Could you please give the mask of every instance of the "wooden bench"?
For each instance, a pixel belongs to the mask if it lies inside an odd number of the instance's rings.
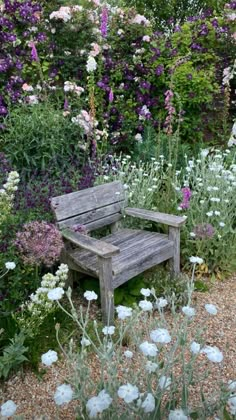
[[[112,324],[114,311],[114,302],[113,295],[115,289],[135,276],[164,261],[170,260],[171,268],[174,274],[178,274],[180,270],[180,228],[185,222],[185,218],[142,209],[126,207],[125,192],[120,181],[110,183],[52,198],[51,205],[57,220],[57,224],[62,233],[65,243],[65,248],[63,252],[63,262],[67,263],[70,269],[99,279],[103,322]],[[168,225],[169,229],[168,235],[135,229],[120,228],[120,220],[126,215]],[[78,224],[86,226],[87,233],[108,225],[112,233],[99,240],[75,231],[73,227]]]

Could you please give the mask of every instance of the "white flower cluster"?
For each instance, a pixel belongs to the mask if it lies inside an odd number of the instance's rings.
[[[18,188],[18,184],[20,180],[18,172],[14,171],[11,171],[8,176],[7,181],[3,186],[4,190],[8,193],[14,193]],[[2,190],[0,190],[0,193],[2,193]]]
[[[88,73],[92,73],[96,70],[97,66],[97,63],[94,57],[90,55],[88,58],[86,65],[86,69]]]
[[[57,20],[61,20],[66,23],[67,22],[71,20],[73,16],[73,13],[83,11],[83,7],[78,5],[77,5],[70,7],[66,6],[62,6],[58,11],[54,11],[49,15],[50,20],[54,19]]]
[[[16,171],[11,171],[8,175],[8,177],[6,182],[0,190],[0,233],[1,231],[1,227],[2,223],[6,220],[8,215],[9,215],[13,205],[14,195],[18,188],[18,184],[20,180],[19,175]]]
[[[77,84],[69,81],[65,81],[67,82],[64,82],[64,91],[67,92],[73,92],[77,94],[79,96],[84,92],[84,88],[81,87],[76,85]]]
[[[64,293],[63,287],[65,286],[65,282],[67,279],[69,269],[66,264],[61,264],[55,274],[48,273],[43,276],[40,287],[36,291],[36,292],[30,295],[30,301],[22,305],[23,313],[25,309],[31,313],[31,317],[35,317],[42,318],[49,312],[54,308],[54,300],[59,300]],[[24,314],[23,316],[22,322],[24,322]]]
[[[71,121],[75,124],[80,126],[83,130],[86,135],[87,135],[93,132],[94,129],[98,124],[97,120],[94,120],[86,110],[81,110],[81,111],[77,116],[72,118]]]

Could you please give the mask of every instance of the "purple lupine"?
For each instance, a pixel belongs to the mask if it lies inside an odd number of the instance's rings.
[[[110,88],[109,95],[109,97],[108,98],[110,103],[112,103],[114,100],[114,96],[112,88]]]
[[[185,187],[181,189],[181,191],[183,195],[183,199],[180,205],[181,208],[184,209],[188,209],[190,205],[190,199],[192,195],[192,193],[189,187]]]
[[[101,24],[100,29],[102,37],[105,38],[107,37],[108,25],[108,11],[107,7],[103,7],[101,15]]]
[[[32,61],[40,62],[39,61],[39,59],[37,50],[34,42],[30,42],[31,52],[31,57]]]

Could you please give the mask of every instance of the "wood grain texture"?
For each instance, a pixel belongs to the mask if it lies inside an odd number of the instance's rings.
[[[174,227],[179,227],[183,225],[186,221],[185,218],[179,216],[171,215],[164,213],[156,212],[144,209],[128,208],[127,206],[124,211],[125,214],[130,216],[139,218],[152,221],[154,222],[161,223]]]
[[[173,242],[174,252],[173,258],[170,259],[170,268],[172,272],[176,275],[180,273],[180,228],[170,227],[169,228],[169,236],[168,234],[169,240],[171,240]]]
[[[81,214],[95,210],[105,206],[108,206],[117,202],[122,202],[125,198],[123,185],[118,181],[116,181],[111,183],[105,184],[90,188],[80,191],[71,193],[57,197],[53,197],[51,200],[51,206],[56,216],[57,222],[77,216]]]
[[[112,284],[113,283],[112,266],[112,258],[106,258],[98,257],[98,263],[99,277],[100,289],[101,299],[102,317],[103,323],[108,326],[109,325],[113,325],[114,309],[114,292]]]
[[[99,256],[106,258],[107,258],[120,252],[120,248],[113,246],[113,245],[100,240],[95,239],[77,232],[73,232],[68,229],[63,231],[62,232],[62,237],[66,239],[78,246],[82,248],[92,252]]]

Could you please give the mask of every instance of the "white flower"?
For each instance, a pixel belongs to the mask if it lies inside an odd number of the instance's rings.
[[[57,287],[53,289],[48,292],[47,296],[49,300],[53,300],[52,301],[61,299],[64,293],[64,292],[63,288],[59,287]]]
[[[224,222],[220,222],[219,225],[220,227],[224,227],[225,225],[225,223]]]
[[[104,334],[105,335],[113,335],[115,331],[115,327],[113,326],[105,326],[102,330],[102,331]]]
[[[57,361],[58,360],[58,356],[56,351],[50,350],[46,353],[45,353],[41,356],[41,360],[43,364],[47,366],[51,366],[52,364],[53,363]]]
[[[120,305],[116,308],[116,309],[118,316],[119,319],[123,320],[127,318],[128,317],[132,316],[132,308]]]
[[[192,264],[203,264],[203,262],[204,262],[202,258],[195,256],[191,256],[190,259],[189,259]]]
[[[1,405],[1,410],[0,412],[1,416],[5,417],[9,417],[13,416],[17,408],[17,406],[12,400],[8,400],[8,401]]]
[[[212,315],[216,315],[218,311],[217,310],[216,306],[212,304],[205,304],[205,308],[208,313]]]
[[[193,341],[190,346],[190,349],[192,353],[197,354],[200,352],[200,344],[194,341]]]
[[[14,262],[7,262],[6,261],[5,266],[7,270],[11,270],[15,269],[16,265]]]
[[[87,61],[86,68],[87,72],[90,73],[94,72],[95,71],[97,67],[97,63],[95,59],[93,58],[95,57],[89,56]]]
[[[216,216],[220,216],[221,212],[220,214],[220,211],[214,211],[214,213]]]
[[[127,358],[132,358],[133,356],[133,352],[129,350],[127,350],[124,352],[124,356]]]
[[[182,311],[185,315],[189,317],[193,317],[196,313],[195,309],[189,306],[184,306],[183,308],[182,306]]]
[[[97,418],[98,414],[103,412],[103,411],[109,407],[112,402],[112,399],[109,395],[105,390],[103,390],[97,395],[99,396],[95,396],[89,399],[86,404],[86,408],[89,413],[89,418]]]
[[[188,418],[184,413],[182,409],[177,409],[175,410],[171,410],[168,417],[168,420],[188,420]]]
[[[90,340],[86,339],[87,338],[83,337],[80,342],[82,346],[88,347],[87,346],[91,345],[91,344]]]
[[[139,391],[137,387],[138,386],[134,386],[129,383],[125,384],[127,385],[123,385],[119,387],[118,392],[117,392],[119,397],[125,401],[126,403],[130,403],[132,402],[139,397]]]
[[[149,360],[146,364],[145,368],[148,373],[153,373],[157,370],[158,366],[158,364],[150,361]]]
[[[143,296],[148,297],[151,295],[151,290],[149,288],[145,289],[146,288],[142,288],[140,291],[140,292]]]
[[[149,413],[154,411],[155,409],[155,399],[151,393],[148,393],[147,396],[141,405],[142,409],[143,408],[145,413]]]
[[[84,294],[84,296],[88,301],[95,300],[99,297],[98,296],[94,291],[86,291]]]
[[[141,343],[139,347],[142,352],[145,356],[149,356],[153,357],[157,355],[158,350],[155,344],[151,343],[147,342],[149,341],[144,341],[146,342]]]
[[[146,300],[143,300],[139,302],[139,307],[144,311],[151,311],[153,308],[153,306],[151,302]]]
[[[63,385],[58,386],[54,395],[54,400],[57,405],[63,405],[61,404],[67,403],[71,401],[73,396],[73,391],[70,385],[66,384],[61,384]]]
[[[236,394],[232,394],[228,400],[228,404],[229,410],[232,415],[236,415]]]
[[[221,351],[215,346],[213,347],[209,346],[205,346],[201,351],[202,353],[206,354],[207,358],[211,361],[215,363],[220,363],[223,359],[223,355]]]
[[[193,232],[191,232],[189,233],[190,237],[196,237],[196,234]]]
[[[163,308],[168,305],[168,301],[164,298],[160,297],[162,298],[158,298],[155,303],[155,307],[159,308],[157,309]]]
[[[213,216],[213,211],[210,211],[205,214],[209,217]]]
[[[161,328],[157,328],[159,329],[153,330],[151,331],[150,336],[152,340],[152,341],[157,342],[164,344],[166,344],[170,342],[171,341],[171,337],[168,331],[168,330]]]
[[[228,381],[228,389],[233,392],[236,392],[236,380],[234,381]]]
[[[142,40],[145,42],[150,42],[150,36],[146,35],[144,36],[143,36]]]
[[[168,389],[170,387],[171,383],[172,382],[170,377],[167,377],[163,375],[163,376],[160,377],[159,381],[159,385],[162,390],[164,389]]]
[[[142,135],[139,133],[138,132],[135,136],[135,140],[139,142],[142,142],[143,140]]]

